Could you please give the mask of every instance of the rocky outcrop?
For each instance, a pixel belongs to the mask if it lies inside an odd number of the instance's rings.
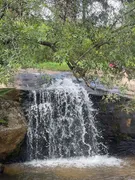
[[[96,108],[98,112],[95,113],[95,118],[97,122],[98,128],[99,129],[102,131],[102,134],[104,138],[104,142],[107,146],[108,148],[109,154],[114,155],[126,156],[135,155],[135,112],[134,112],[127,114],[126,112],[122,111],[121,107],[122,105],[126,106],[128,102],[128,99],[124,98],[122,98],[118,101],[106,103],[102,100],[102,97],[94,96],[92,94],[91,98],[93,102],[95,110]]]
[[[1,98],[0,101],[0,161],[5,160],[7,156],[8,156],[17,149],[20,144],[23,140],[25,136],[27,129],[26,121],[21,109],[18,103],[11,100],[5,100]]]
[[[7,85],[3,84],[0,84],[0,89],[7,88],[13,88],[17,90],[23,90],[27,91],[31,90],[40,89],[44,87],[48,84],[50,84],[51,80],[54,79],[72,78],[73,81],[78,82],[78,80],[74,77],[72,72],[50,71],[52,70],[41,70],[30,68],[26,69],[21,69],[15,74],[14,78],[10,80],[10,81]],[[114,84],[114,88],[110,88],[104,85],[97,79],[94,81],[90,81],[89,83],[90,87],[88,87],[82,79],[79,79],[80,84],[84,86],[90,94],[97,96],[101,96],[109,94],[116,94],[121,97],[129,98],[130,99],[134,98],[135,94],[135,79],[130,80],[126,77],[124,76],[118,84],[119,84],[123,87],[125,87],[124,94],[121,92],[120,88],[115,85]]]
[[[10,88],[16,88],[7,94],[6,93],[6,98],[12,100],[10,101],[5,101],[0,99],[0,121],[0,138],[0,160],[5,158],[12,152],[17,148],[22,141],[25,135],[27,129],[27,125],[26,125],[24,116],[18,104],[13,101],[19,101],[21,97],[27,101],[27,95],[31,90],[40,89],[44,87],[50,83],[51,79],[61,79],[65,77],[72,78],[76,83],[76,80],[70,72],[54,72],[52,71],[38,72],[32,69],[32,70],[22,70],[16,75],[13,83],[8,86]],[[127,100],[131,99],[135,94],[135,81],[133,80],[129,82],[125,78],[122,82],[123,85],[128,83],[128,88],[129,86],[130,91],[124,95],[120,92],[118,88],[110,89],[106,88],[99,82],[91,82],[90,84],[92,88],[87,87],[84,82],[80,80],[80,84],[86,88],[90,95],[92,99],[95,109],[98,109],[98,114],[95,110],[95,118],[99,127],[103,133],[104,139],[109,148],[109,152],[113,154],[120,154],[124,153],[131,154],[131,153],[135,155],[135,114],[127,114],[116,108],[119,102],[105,104],[102,101],[102,96],[110,93],[117,94],[124,99],[120,103],[125,105]],[[0,84],[0,88],[4,88],[7,86],[1,86]],[[27,102],[24,107],[27,109]],[[21,92],[22,96],[20,97]]]

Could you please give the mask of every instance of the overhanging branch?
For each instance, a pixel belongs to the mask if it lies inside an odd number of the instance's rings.
[[[55,53],[56,49],[56,43],[52,43],[47,41],[39,41],[39,44],[45,46],[50,47]]]

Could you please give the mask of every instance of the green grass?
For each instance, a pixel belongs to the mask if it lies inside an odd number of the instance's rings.
[[[9,88],[2,88],[4,89],[0,89],[0,97],[5,95],[11,91],[13,90]]]
[[[67,62],[62,63],[62,64],[54,62],[44,62],[42,63],[38,63],[33,66],[33,68],[42,69],[48,70],[61,71],[70,71],[70,70],[67,64],[65,63]]]

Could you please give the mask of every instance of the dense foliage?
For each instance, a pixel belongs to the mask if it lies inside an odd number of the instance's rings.
[[[135,52],[134,48],[135,44],[134,40],[135,38],[135,15],[134,17],[135,9],[135,3],[127,3],[124,5],[120,4],[121,8],[116,11],[114,7],[106,0],[102,1],[90,0],[78,0],[74,1],[60,0],[59,1],[55,0],[46,1],[42,0],[0,0],[0,76],[0,81],[5,82],[9,79],[10,75],[16,71],[20,67],[32,66],[35,62],[44,62],[45,59],[61,63],[66,62],[75,75],[84,78],[86,82],[91,78],[103,77],[101,79],[105,83],[112,82],[119,78],[124,74],[122,72],[124,68],[132,79],[135,74]],[[110,68],[109,65],[111,63],[115,64],[116,68]]]

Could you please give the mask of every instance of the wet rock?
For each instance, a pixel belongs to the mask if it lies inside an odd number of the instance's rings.
[[[0,99],[0,118],[1,122],[5,122],[0,124],[0,161],[4,160],[14,151],[18,148],[20,144],[23,140],[25,136],[27,129],[26,121],[23,114],[21,109],[19,105],[19,103],[9,100]]]
[[[123,141],[122,141],[117,145],[116,149],[116,153],[115,154],[122,156],[134,156],[135,154],[135,139],[131,139]]]
[[[98,114],[96,111],[95,114],[95,119],[97,122],[98,129],[101,131],[104,138],[103,139],[104,143],[107,145],[109,154],[114,155],[128,156],[135,155],[135,112],[127,114],[126,112],[122,111],[120,107],[124,104],[126,107],[127,102],[128,102],[126,98],[122,98],[118,101],[114,102],[106,103],[102,101],[102,97],[92,96],[91,96],[94,106],[94,108],[98,110]]]

